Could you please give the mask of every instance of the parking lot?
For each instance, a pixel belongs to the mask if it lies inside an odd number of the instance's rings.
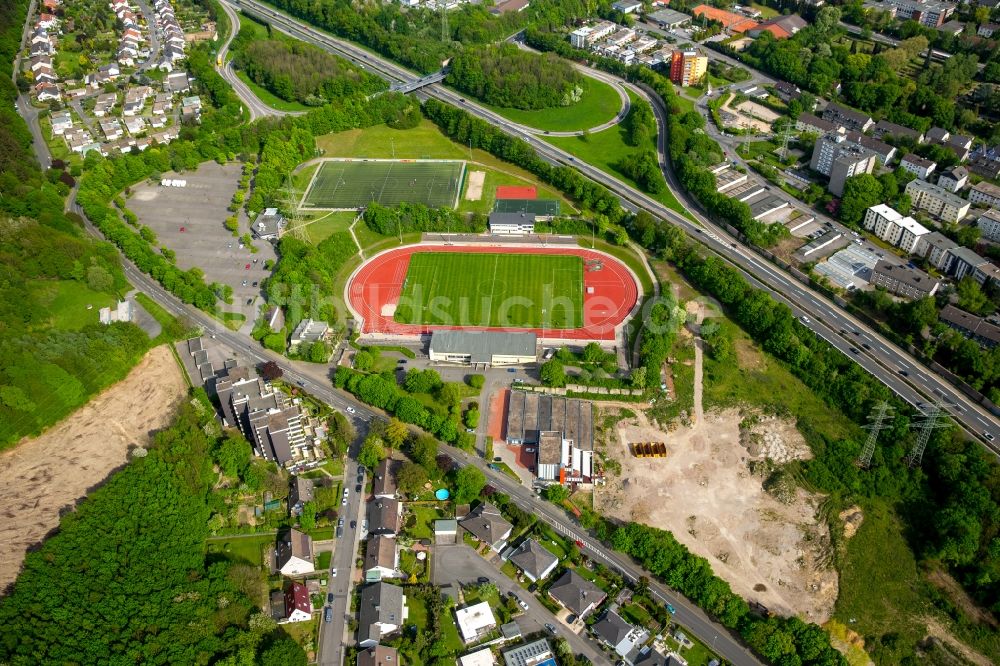
[[[455,545],[435,545],[432,561],[432,583],[437,586],[452,584],[456,590],[462,585],[476,584],[478,577],[488,577],[502,595],[513,592],[528,604],[528,610],[515,618],[522,635],[545,631],[544,624],[549,623],[557,626],[557,636],[567,638],[575,654],[584,654],[595,664],[610,663],[610,659],[601,650],[593,639],[576,633],[551,613],[530,593],[504,574],[492,563],[487,561],[468,546],[461,543]],[[558,618],[566,618],[567,612],[561,611]],[[500,564],[499,556],[495,556],[495,563]],[[576,622],[578,632],[581,624]]]
[[[237,163],[222,165],[208,161],[194,171],[181,174],[163,173],[163,179],[184,179],[186,187],[165,187],[159,184],[144,183],[134,187],[127,204],[143,224],[151,228],[156,234],[160,244],[174,250],[178,267],[186,270],[196,266],[204,272],[206,283],[218,282],[233,287],[233,304],[225,309],[242,313],[247,317],[247,327],[252,325],[262,301],[260,283],[269,274],[264,269],[265,260],[277,258],[273,246],[268,242],[256,240],[257,253],[253,255],[248,247],[240,247],[240,242],[223,225],[230,213],[227,208],[237,188],[242,166]],[[249,231],[248,222],[241,212],[240,219],[240,235]]]

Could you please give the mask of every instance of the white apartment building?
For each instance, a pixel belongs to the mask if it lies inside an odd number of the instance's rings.
[[[977,223],[983,238],[994,241],[1000,241],[1000,210],[996,209],[990,209],[979,216]]]
[[[866,212],[864,223],[865,229],[873,232],[876,236],[909,253],[922,253],[922,238],[931,231],[910,217],[904,217],[894,209],[884,204],[879,204],[869,208]]]
[[[969,193],[969,202],[976,204],[983,204],[990,207],[1000,207],[1000,187],[988,182],[983,181],[971,187]]]
[[[913,208],[924,210],[944,221],[956,223],[965,217],[969,211],[970,203],[953,193],[945,189],[922,180],[912,180],[907,186],[905,192],[911,197]]]

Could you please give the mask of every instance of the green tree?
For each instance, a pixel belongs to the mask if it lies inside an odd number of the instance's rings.
[[[570,493],[567,488],[560,484],[550,484],[545,488],[544,493],[545,499],[558,504],[568,499]]]
[[[546,386],[555,387],[560,387],[565,385],[566,381],[566,374],[562,363],[555,359],[551,359],[541,366],[540,373],[541,380]]]
[[[437,396],[438,400],[445,406],[449,408],[456,405],[460,402],[462,395],[461,389],[459,384],[452,382],[446,382],[438,389]]]
[[[841,220],[850,225],[857,227],[863,218],[866,210],[870,207],[881,202],[883,194],[882,185],[876,177],[870,174],[860,174],[846,179],[839,212]]]
[[[310,345],[308,355],[309,360],[314,363],[325,363],[329,358],[329,351],[326,344],[322,341],[315,341]]]
[[[308,662],[307,656],[300,646],[292,638],[282,638],[273,642],[262,653],[260,659],[260,666],[307,666]]]
[[[357,458],[359,464],[373,471],[386,456],[386,452],[379,438],[370,436],[364,442]]]
[[[467,428],[477,428],[480,420],[480,413],[478,409],[471,408],[464,414],[464,421]]]
[[[409,431],[405,423],[396,418],[392,418],[386,428],[385,437],[388,443],[394,448],[399,448],[407,438]]]
[[[410,447],[409,454],[411,458],[427,470],[429,474],[436,472],[437,468],[436,458],[438,451],[438,442],[433,436],[424,434],[419,436],[415,439]]]
[[[421,465],[411,462],[405,462],[397,474],[397,481],[400,491],[407,495],[411,496],[420,492],[429,479],[426,470]]]
[[[485,379],[484,375],[480,374],[472,374],[467,377],[467,382],[469,386],[475,389],[480,390],[482,389],[485,383]]]
[[[299,517],[299,524],[302,530],[308,532],[316,528],[316,521],[317,507],[315,503],[310,501],[303,504],[301,513]]]
[[[220,469],[225,476],[236,479],[242,477],[250,463],[252,454],[249,442],[240,434],[233,432],[217,444],[214,450],[214,457]]]
[[[374,362],[374,359],[370,353],[366,351],[360,351],[355,354],[354,361],[354,368],[364,372],[370,370]]]
[[[486,483],[486,477],[478,468],[468,465],[458,470],[455,475],[454,485],[455,487],[455,502],[459,504],[467,504],[479,496]]]
[[[110,273],[102,266],[95,264],[87,267],[87,285],[91,290],[101,292],[111,292],[113,289],[114,281]]]

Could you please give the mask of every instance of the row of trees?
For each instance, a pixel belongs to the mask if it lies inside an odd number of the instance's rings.
[[[523,109],[538,109],[569,105],[577,101],[582,93],[583,76],[567,61],[552,54],[540,54],[519,49],[514,45],[506,42],[498,46],[487,46],[468,49],[453,57],[446,82],[488,104]]]
[[[142,662],[151,664],[214,663],[230,666],[247,663],[274,664],[305,664],[305,654],[279,631],[270,617],[255,608],[259,602],[260,572],[247,576],[224,560],[206,561],[204,552],[210,513],[207,501],[214,478],[210,453],[215,440],[204,432],[213,417],[204,397],[202,402],[182,405],[173,425],[156,435],[147,456],[138,456],[61,521],[59,533],[47,540],[38,551],[29,553],[11,593],[0,604],[0,620],[5,628],[0,637],[0,659],[9,664]]]
[[[477,233],[485,231],[487,219],[485,215],[477,213],[470,216],[462,215],[449,208],[430,208],[420,203],[402,203],[397,206],[389,207],[373,202],[364,211],[364,221],[369,228],[383,235],[390,236],[403,233],[424,232]]]

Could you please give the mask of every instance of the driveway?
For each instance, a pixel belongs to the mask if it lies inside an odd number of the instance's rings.
[[[544,624],[549,623],[557,626],[557,635],[567,639],[575,654],[583,654],[595,664],[610,664],[610,660],[593,639],[573,633],[540,603],[537,599],[504,574],[491,562],[487,561],[463,543],[455,545],[435,545],[432,561],[432,581],[436,586],[451,584],[457,588],[462,584],[476,583],[478,577],[485,576],[496,585],[501,594],[513,592],[528,604],[529,610],[514,618],[524,635],[545,631]],[[495,561],[500,563],[498,555]]]

